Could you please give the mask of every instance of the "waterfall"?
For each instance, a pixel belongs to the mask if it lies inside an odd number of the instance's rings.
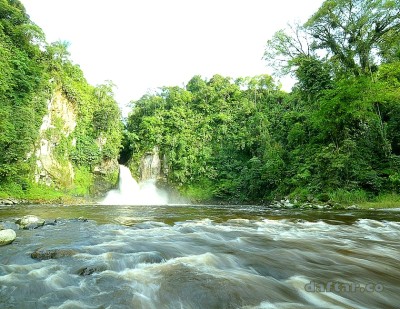
[[[138,183],[132,176],[128,167],[120,165],[119,174],[119,185],[118,189],[109,191],[101,204],[106,205],[164,205],[168,203],[168,197],[166,193],[155,186],[155,180],[151,179]]]

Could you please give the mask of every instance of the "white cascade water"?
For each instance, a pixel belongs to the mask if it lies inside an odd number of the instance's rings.
[[[155,186],[155,179],[147,180],[138,184],[136,180],[132,176],[128,167],[120,165],[119,176],[119,188],[115,190],[111,190],[100,204],[107,205],[166,205],[168,202],[168,197],[166,193]]]

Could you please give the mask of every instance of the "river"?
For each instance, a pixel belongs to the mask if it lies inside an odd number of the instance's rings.
[[[0,221],[11,226],[14,219],[29,214],[46,219],[49,224],[32,230],[17,230],[17,239],[10,245],[0,247],[0,308],[150,308],[154,309],[171,308],[249,308],[398,308],[400,304],[400,211],[322,210],[297,210],[273,209],[262,206],[208,206],[194,205],[132,206],[86,205],[72,206],[42,205],[26,206],[0,207]],[[39,260],[31,257],[31,253],[40,248],[44,250],[62,249],[74,254],[58,258]]]

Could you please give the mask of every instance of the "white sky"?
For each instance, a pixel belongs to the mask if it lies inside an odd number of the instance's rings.
[[[319,8],[324,0],[173,0],[21,0],[32,20],[44,30],[48,42],[62,40],[70,42],[70,49],[72,60],[81,67],[89,83],[95,85],[111,79],[118,87],[115,91],[117,101],[123,108],[129,101],[138,99],[148,90],[163,86],[181,86],[196,75],[208,78],[215,74],[233,77],[271,74],[262,58],[266,42],[275,32],[294,20],[305,21]],[[290,88],[290,81],[283,81],[284,88]]]

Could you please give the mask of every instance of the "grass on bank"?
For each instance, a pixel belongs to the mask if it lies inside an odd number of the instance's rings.
[[[0,198],[9,198],[22,199],[31,201],[46,202],[56,201],[61,199],[67,195],[63,192],[47,186],[43,185],[39,185],[35,183],[29,183],[27,182],[22,184],[14,183],[4,183],[0,184]]]
[[[94,177],[88,168],[80,167],[75,167],[75,180],[73,184],[66,185],[65,188],[57,188],[53,186],[48,186],[43,184],[39,184],[26,178],[20,178],[13,182],[0,182],[0,199],[14,198],[15,199],[26,200],[33,203],[45,203],[70,204],[85,203],[91,195],[91,190],[94,183]],[[109,181],[116,181],[115,178],[119,175],[113,175],[114,179],[106,179]]]
[[[189,185],[185,185],[180,188],[179,189],[179,193],[184,197],[192,201],[197,202],[201,202],[208,201],[213,199],[213,195],[214,187],[212,181],[211,181],[207,179],[204,179],[200,181]]]
[[[396,193],[382,193],[376,196],[371,196],[366,192],[362,190],[347,191],[340,189],[335,191],[328,194],[330,201],[344,205],[356,205],[363,209],[378,208],[400,208],[400,195]]]
[[[355,190],[349,191],[341,189],[338,189],[327,194],[330,201],[341,204],[346,205],[364,203],[368,201],[370,197],[368,196],[367,192],[366,192],[362,190]]]
[[[389,208],[400,208],[400,194],[390,193],[388,194],[382,194],[369,201],[367,201],[357,204],[359,207],[367,209],[372,208],[378,209]]]
[[[88,195],[78,193],[88,193],[79,187],[71,189],[66,191],[47,186],[34,183],[24,183],[23,185],[15,183],[2,183],[0,186],[0,199],[6,199],[11,198],[21,200],[25,200],[29,202],[36,203],[42,203],[69,204],[73,204],[82,203],[84,198]]]

